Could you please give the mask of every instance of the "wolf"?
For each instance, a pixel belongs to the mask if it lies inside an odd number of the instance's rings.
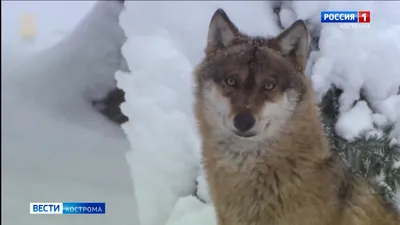
[[[204,58],[194,71],[195,83],[195,111],[202,140],[202,159],[217,217],[218,225],[400,225],[400,216],[393,206],[386,202],[371,183],[365,179],[349,172],[338,156],[331,151],[329,141],[324,132],[310,80],[304,75],[309,43],[308,31],[304,21],[298,20],[277,36],[269,38],[247,35],[240,31],[221,8],[214,13],[210,22]]]

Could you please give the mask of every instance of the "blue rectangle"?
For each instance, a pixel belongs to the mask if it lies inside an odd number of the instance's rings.
[[[321,11],[321,23],[358,23],[358,11]]]
[[[106,212],[106,208],[105,203],[101,202],[63,202],[63,214],[105,214]]]

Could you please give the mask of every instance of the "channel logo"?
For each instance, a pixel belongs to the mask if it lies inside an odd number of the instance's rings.
[[[370,11],[363,10],[365,11],[322,11],[321,14],[321,23],[370,23],[371,21],[371,15]]]
[[[53,202],[51,203],[30,203],[30,214],[106,214],[106,206],[104,202]]]

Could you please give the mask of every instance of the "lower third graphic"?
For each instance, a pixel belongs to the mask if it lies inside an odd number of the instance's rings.
[[[53,202],[51,203],[30,203],[30,214],[106,214],[106,207],[104,202]]]

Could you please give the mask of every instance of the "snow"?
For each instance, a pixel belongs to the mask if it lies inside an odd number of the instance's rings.
[[[357,136],[361,133],[364,133],[374,128],[373,123],[372,116],[372,112],[365,101],[359,101],[355,106],[348,111],[339,113],[339,118],[336,124],[335,129],[337,133],[348,141],[354,141]]]
[[[2,18],[7,18],[7,20],[2,22],[2,40],[8,43],[6,47],[22,47],[31,47],[35,49],[43,49],[51,46],[57,43],[64,36],[71,32],[73,28],[93,6],[95,1],[85,1],[78,4],[73,1],[1,1],[2,10],[1,8]],[[37,34],[34,45],[23,43],[19,34],[20,30],[20,18],[26,14],[34,15],[36,19],[37,29]]]
[[[400,118],[399,120],[400,116],[400,112],[397,113],[397,118],[398,118],[395,125],[394,124],[394,128],[391,133],[391,137],[395,139],[396,141],[400,142]]]
[[[196,196],[201,200],[206,203],[211,203],[211,199],[209,193],[208,183],[207,183],[205,175],[203,170],[201,170],[199,175],[196,180],[197,181],[197,185]]]
[[[86,3],[43,2],[34,9],[50,22],[43,27],[43,33],[50,36],[31,44],[39,46],[30,48],[16,41],[20,38],[14,32],[2,33],[6,38],[2,43],[7,49],[2,49],[2,210],[2,224],[9,225],[38,224],[42,225],[69,224],[137,224],[135,200],[129,170],[124,156],[130,145],[121,129],[101,116],[90,107],[89,99],[104,95],[109,88],[116,85],[114,74],[117,69],[121,69],[121,57],[120,48],[125,39],[123,31],[118,25],[118,17],[123,6],[116,2],[99,2],[92,8]],[[68,216],[29,215],[27,209],[30,202],[63,202],[66,201],[105,201],[107,206],[107,216]],[[52,33],[59,25],[68,30],[67,24],[73,27],[77,17],[82,17],[77,27],[73,29],[55,45],[46,43],[47,39],[58,39]],[[22,2],[2,2],[2,10],[15,17],[11,12],[19,12]],[[58,17],[59,24],[50,21],[57,19],[46,14],[50,10],[56,10],[50,15],[64,15],[62,10],[68,10],[70,15],[65,18]],[[12,19],[2,15],[2,24],[12,23]],[[102,84],[98,86],[93,93],[93,83]],[[29,2],[26,7],[35,6],[34,2]],[[86,12],[81,11],[80,7],[86,8]]]
[[[189,224],[194,225],[201,225],[205,224],[210,225],[216,225],[216,219],[215,210],[212,205],[206,205],[200,202],[196,198],[192,196],[188,196],[181,199],[177,204],[169,220],[166,225],[185,225]]]
[[[323,2],[298,2],[292,1],[292,8],[298,18],[307,20],[311,22],[314,33],[318,30],[321,36],[319,44],[320,50],[317,57],[308,63],[312,63],[310,74],[313,83],[313,87],[320,99],[332,85],[340,88],[344,91],[339,100],[341,116],[348,117],[348,112],[352,110],[355,101],[359,100],[361,92],[370,105],[372,109],[363,108],[363,115],[370,114],[366,112],[371,110],[375,113],[381,114],[382,118],[375,124],[371,124],[371,118],[361,117],[352,117],[360,126],[347,124],[348,131],[343,131],[343,124],[337,124],[336,130],[342,137],[353,139],[362,135],[366,130],[373,131],[376,126],[380,127],[379,121],[385,120],[388,125],[392,125],[398,120],[397,115],[400,110],[399,98],[400,76],[397,60],[400,56],[400,46],[398,42],[400,35],[400,20],[393,9],[400,8],[400,2],[341,2],[337,1]],[[320,11],[327,10],[351,10],[367,9],[371,11],[371,21],[370,28],[342,28],[337,24],[326,24],[320,25],[319,18]],[[338,123],[347,119],[341,118]],[[370,123],[367,127],[365,123]],[[349,133],[353,133],[350,138]]]
[[[192,111],[191,78],[192,67],[187,58],[174,48],[162,32],[153,35],[134,38],[129,38],[123,47],[123,52],[127,59],[132,52],[132,56],[128,62],[131,73],[117,73],[118,86],[125,91],[126,101],[133,104],[125,104],[121,105],[122,111],[131,119],[123,127],[133,150],[126,155],[131,171],[137,204],[141,206],[138,211],[141,224],[165,224],[178,198],[189,195],[195,189],[195,178],[198,172],[199,166],[200,143],[196,130]],[[156,211],[158,216],[153,216]]]
[[[400,2],[284,1],[265,2],[259,1],[188,1],[164,2],[142,1],[125,1],[124,6],[118,2],[69,1],[39,2],[2,2],[2,108],[2,179],[4,213],[2,224],[61,224],[137,224],[146,225],[215,224],[215,213],[209,197],[200,159],[200,141],[193,114],[192,69],[202,59],[210,17],[218,7],[223,8],[238,27],[251,35],[277,35],[280,30],[278,24],[287,27],[296,19],[306,19],[312,36],[321,35],[319,44],[320,50],[311,52],[307,73],[311,78],[319,100],[333,84],[344,90],[340,98],[340,116],[335,129],[344,138],[352,140],[363,135],[382,135],[381,130],[388,125],[395,125],[391,135],[400,141],[400,79],[398,63],[400,56],[400,19],[396,13],[400,6]],[[29,202],[36,201],[106,201],[108,215],[79,217],[67,216],[30,216],[25,210]],[[121,109],[130,119],[121,129],[94,111],[88,102],[102,97],[117,85],[126,92],[126,100]],[[320,24],[320,10],[350,10],[369,9],[372,14],[370,28],[343,29],[337,24]],[[34,43],[23,43],[18,35],[18,16],[22,13],[32,13],[38,16],[39,32]],[[272,8],[282,4],[282,10],[277,17]],[[360,90],[365,99],[360,101]],[[196,194],[202,201],[190,195]]]
[[[257,35],[273,35],[278,34],[279,30],[276,24],[276,18],[268,2],[258,1],[193,1],[127,1],[125,4],[125,10],[121,17],[121,23],[126,33],[132,36],[142,36],[152,35],[160,29],[165,29],[170,36],[170,40],[178,50],[187,56],[192,65],[198,64],[203,55],[209,23],[214,11],[219,7],[223,8],[240,29],[250,34]]]

